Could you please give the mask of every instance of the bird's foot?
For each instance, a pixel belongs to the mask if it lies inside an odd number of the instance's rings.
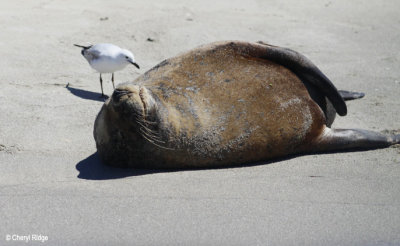
[[[99,98],[108,99],[109,97],[110,96],[106,95],[103,94],[99,96]]]

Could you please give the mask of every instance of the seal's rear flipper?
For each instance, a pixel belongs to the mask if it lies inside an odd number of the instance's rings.
[[[365,95],[365,93],[359,92],[354,92],[342,90],[339,90],[339,93],[345,101],[347,101],[357,99],[363,98]]]
[[[323,133],[320,137],[315,143],[313,151],[318,152],[340,151],[347,150],[373,149],[384,148],[396,144],[400,144],[400,134],[394,135],[386,135],[376,132],[366,130],[356,129],[331,129],[326,127]]]

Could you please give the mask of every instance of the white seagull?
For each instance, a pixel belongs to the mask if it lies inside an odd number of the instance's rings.
[[[129,63],[134,65],[139,69],[139,65],[135,62],[134,55],[129,50],[123,49],[115,45],[111,44],[104,43],[100,43],[95,45],[85,46],[75,44],[73,45],[82,48],[81,54],[85,57],[88,62],[93,69],[100,73],[100,82],[102,94],[102,97],[104,97],[102,82],[102,73],[112,73],[112,79],[113,87],[115,90],[114,81],[114,72],[124,69]]]

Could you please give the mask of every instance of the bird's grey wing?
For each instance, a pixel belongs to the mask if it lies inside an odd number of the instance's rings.
[[[85,49],[87,50],[83,50],[83,56],[87,59],[89,63],[97,59],[99,59],[100,55],[100,51],[92,49]]]

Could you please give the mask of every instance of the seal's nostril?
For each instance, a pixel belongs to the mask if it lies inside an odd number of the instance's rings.
[[[119,102],[121,97],[125,95],[127,95],[132,92],[128,91],[128,90],[115,89],[117,90],[114,90],[112,97],[113,101],[118,102]]]

